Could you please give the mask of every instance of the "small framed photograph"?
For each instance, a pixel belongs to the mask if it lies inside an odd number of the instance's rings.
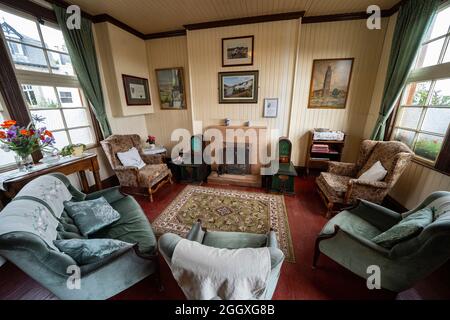
[[[236,66],[253,65],[253,55],[254,35],[250,36],[245,36],[229,38],[222,38],[222,67]]]
[[[278,114],[278,98],[268,98],[264,99],[264,110],[263,117],[268,118],[276,118]]]
[[[174,110],[187,109],[186,104],[184,82],[183,71],[182,67],[173,68],[156,69],[156,74],[160,104],[162,110]]]
[[[122,74],[122,77],[124,86],[125,94],[127,105],[131,106],[136,105],[150,105],[151,103],[150,96],[149,92],[148,79],[133,76]]]
[[[257,103],[258,99],[258,71],[242,71],[238,72],[219,72],[219,103]]]

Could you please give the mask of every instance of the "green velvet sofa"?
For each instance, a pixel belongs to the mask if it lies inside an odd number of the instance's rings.
[[[51,175],[60,180],[68,189],[73,196],[72,201],[93,199],[103,196],[120,214],[120,219],[112,224],[98,231],[88,238],[110,238],[136,244],[132,247],[117,251],[98,262],[90,264],[78,266],[81,274],[81,289],[69,289],[66,282],[73,273],[68,272],[68,266],[78,265],[71,257],[49,246],[47,242],[34,233],[19,231],[5,233],[0,236],[0,254],[61,299],[106,299],[115,295],[150,275],[154,274],[159,283],[159,265],[157,257],[157,242],[149,222],[139,205],[133,197],[122,194],[118,187],[103,190],[86,195],[76,189],[64,175],[59,173]],[[57,239],[63,239],[82,238],[80,231],[64,210],[56,228]],[[17,199],[13,199],[11,203],[18,203],[28,201],[38,202],[45,206],[45,197],[40,199],[22,195]],[[0,213],[0,224],[10,222]],[[33,219],[29,218],[31,224]]]
[[[197,221],[193,226],[186,237],[187,240],[194,241],[204,245],[216,248],[231,249],[268,247],[271,259],[271,270],[265,291],[259,298],[261,300],[270,300],[272,297],[277,285],[282,265],[285,257],[282,251],[278,247],[275,231],[271,231],[266,234],[257,234],[237,232],[207,231],[202,228],[201,221]],[[159,249],[161,254],[169,266],[171,266],[171,261],[175,248],[179,241],[184,239],[177,235],[170,233],[166,233],[159,238]]]
[[[353,208],[340,212],[325,225],[317,238],[313,266],[315,268],[321,252],[346,268],[363,278],[367,279],[373,272],[368,272],[368,267],[374,265],[380,267],[380,287],[396,292],[400,292],[413,287],[416,282],[426,277],[446,262],[450,257],[450,211],[438,216],[432,223],[428,225],[417,235],[407,240],[401,242],[388,249],[371,241],[372,238],[389,229],[405,217],[430,205],[433,201],[450,196],[450,192],[441,191],[432,193],[416,208],[405,213],[401,214],[370,202],[362,200]]]

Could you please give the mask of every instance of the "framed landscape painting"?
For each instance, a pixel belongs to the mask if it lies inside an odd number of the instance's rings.
[[[184,83],[183,68],[179,67],[175,68],[156,69],[156,75],[161,109],[165,110],[169,110],[186,109],[186,104]]]
[[[133,76],[124,74],[122,76],[125,94],[126,101],[128,106],[143,105],[151,105],[150,95],[149,92],[148,79]]]
[[[223,72],[219,73],[219,103],[257,103],[258,99],[258,71],[242,71],[240,72]]]
[[[234,66],[253,65],[253,52],[254,36],[242,36],[244,37],[222,38],[222,67]]]
[[[354,58],[346,58],[344,59],[321,59],[313,61],[308,108],[329,108],[344,109],[346,105],[351,77]]]

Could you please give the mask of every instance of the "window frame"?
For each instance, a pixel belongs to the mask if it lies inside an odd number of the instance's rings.
[[[7,53],[15,73],[17,80],[25,105],[25,111],[20,108],[19,112],[26,112],[31,117],[31,109],[23,89],[22,85],[33,85],[54,87],[56,96],[58,103],[58,108],[51,108],[54,110],[60,110],[64,125],[64,129],[53,131],[66,131],[67,137],[70,144],[72,141],[68,130],[89,127],[93,139],[93,143],[87,145],[87,149],[93,149],[98,147],[101,136],[98,124],[92,111],[90,104],[83,91],[76,75],[75,70],[73,75],[68,75],[53,73],[48,53],[55,53],[67,55],[70,59],[69,53],[45,47],[44,37],[42,32],[40,20],[35,16],[2,4],[0,4],[0,10],[29,20],[35,23],[37,28],[42,47],[35,45],[6,38],[5,34],[0,29],[0,41],[4,42],[7,49]],[[69,128],[66,123],[63,111],[65,109],[82,109],[80,108],[74,108],[62,107],[59,95],[56,88],[61,87],[75,88],[79,90],[82,104],[82,108],[86,110],[86,114],[89,124],[85,126]],[[10,51],[9,47],[9,43],[15,43],[19,45],[24,45],[34,47],[43,50],[47,65],[47,72],[27,70],[17,68]],[[45,20],[45,26],[60,30],[59,26],[55,23],[51,21]],[[0,172],[5,171],[6,166],[0,166]],[[8,114],[11,114],[11,110],[8,110],[8,106],[4,105]],[[47,108],[39,108],[39,110],[43,110]]]
[[[450,24],[447,33],[422,42],[403,89],[399,96],[395,112],[393,115],[392,128],[390,131],[389,140],[394,140],[398,129],[415,133],[414,139],[412,143],[412,147],[414,154],[413,160],[423,165],[432,169],[448,175],[450,174],[447,170],[444,171],[437,167],[442,166],[442,151],[448,149],[449,140],[450,122],[446,130],[443,134],[422,130],[422,126],[428,109],[438,109],[436,108],[450,109],[450,105],[431,105],[431,101],[436,83],[437,81],[450,79],[450,62],[443,62],[447,52],[450,51]],[[428,159],[417,154],[414,150],[415,145],[420,134],[425,134],[435,136],[443,139],[441,148],[435,160]],[[402,104],[403,97],[407,92],[408,86],[413,83],[419,83],[422,82],[430,82],[430,86],[427,98],[424,104],[418,105],[412,105]],[[424,46],[441,39],[445,39],[443,43],[437,64],[416,69],[423,46]],[[415,129],[400,126],[399,124],[403,108],[418,108],[422,109],[418,123]],[[450,7],[450,1],[448,1],[440,6],[439,12]],[[431,35],[432,28],[428,31]]]

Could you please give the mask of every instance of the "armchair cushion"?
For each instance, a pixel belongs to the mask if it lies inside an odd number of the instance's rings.
[[[170,174],[170,170],[166,164],[154,164],[150,165],[147,165],[141,169],[139,171],[139,184],[142,186],[151,187],[157,183],[169,174]]]
[[[126,250],[134,245],[132,244],[117,240],[111,239],[71,239],[69,240],[55,240],[54,243],[57,248],[72,258],[80,265],[84,265],[98,262],[103,259],[122,249]]]
[[[408,216],[400,221],[400,222],[389,229],[373,238],[372,241],[386,248],[391,248],[398,243],[409,239],[420,233],[423,228],[430,224],[433,220],[433,211],[429,208],[425,208]]]
[[[331,200],[336,203],[344,203],[344,197],[348,189],[349,182],[352,178],[347,176],[343,176],[327,172],[322,172],[318,178],[317,178],[316,182],[319,187],[326,195]]]
[[[141,169],[146,165],[145,163],[142,159],[138,151],[134,146],[127,151],[125,152],[119,152],[118,151],[117,156],[123,165],[123,166],[138,167],[136,168]]]
[[[65,201],[64,206],[69,216],[72,218],[79,229],[84,236],[88,236],[93,233],[107,226],[120,219],[120,214],[107,202],[105,198],[101,197],[96,199],[77,202]]]

